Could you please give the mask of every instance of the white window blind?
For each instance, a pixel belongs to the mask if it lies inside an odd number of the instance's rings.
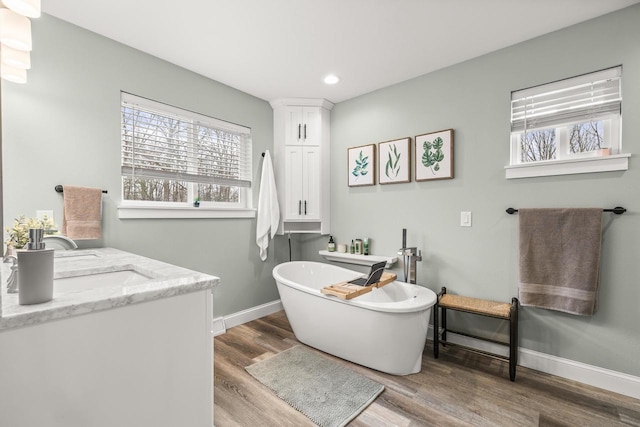
[[[129,178],[130,182],[142,178],[186,183],[207,184],[234,187],[251,187],[251,136],[248,128],[122,92],[121,97],[122,132],[121,171],[123,178]]]
[[[602,117],[621,114],[621,82],[622,66],[604,70],[547,84],[512,92],[511,101],[511,132],[519,132],[550,127],[562,124],[587,120],[595,120]]]

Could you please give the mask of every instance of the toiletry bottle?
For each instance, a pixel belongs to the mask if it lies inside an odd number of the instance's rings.
[[[328,244],[328,251],[331,252],[335,252],[336,248],[335,243],[332,236],[330,234],[330,238]]]
[[[356,239],[355,242],[355,254],[361,255],[363,254],[362,243],[363,243],[361,239]]]
[[[350,252],[351,254],[355,254],[355,245],[353,239],[352,240],[350,247]]]
[[[29,230],[29,241],[25,249],[17,251],[18,267],[18,301],[20,305],[36,304],[46,302],[52,300],[53,296],[53,281],[54,249],[46,249],[43,240],[44,230],[41,228],[33,228]]]
[[[363,254],[365,255],[369,255],[369,240],[368,238],[364,238],[363,243]]]

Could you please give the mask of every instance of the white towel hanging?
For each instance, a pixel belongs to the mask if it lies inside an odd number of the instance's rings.
[[[269,244],[269,231],[272,239],[275,235],[279,225],[280,213],[278,202],[277,192],[271,159],[268,149],[266,150],[264,156],[261,179],[257,214],[256,237],[256,243],[259,247],[261,260],[265,261],[267,257],[267,248]]]

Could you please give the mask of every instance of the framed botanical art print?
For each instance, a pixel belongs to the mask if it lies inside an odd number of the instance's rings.
[[[357,186],[375,185],[375,148],[376,148],[375,144],[371,144],[357,147],[348,148],[348,184],[350,187]]]
[[[379,142],[378,147],[379,160],[378,175],[379,183],[384,184],[403,183],[410,182],[410,137],[384,142]]]
[[[415,136],[415,181],[422,181],[444,179],[452,179],[454,175],[453,150],[453,129],[449,129]]]

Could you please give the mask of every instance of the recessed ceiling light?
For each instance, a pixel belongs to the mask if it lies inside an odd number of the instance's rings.
[[[333,85],[338,83],[340,80],[341,79],[337,76],[333,74],[328,74],[324,79],[324,83],[329,85]]]

